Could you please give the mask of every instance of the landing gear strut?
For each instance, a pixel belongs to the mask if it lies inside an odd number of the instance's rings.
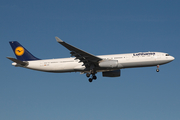
[[[159,72],[159,65],[157,65],[156,73],[157,72]]]
[[[90,69],[90,73],[87,73],[86,76],[89,77],[91,76],[91,78],[89,78],[89,82],[93,82],[92,81],[97,79],[96,75],[95,74],[97,73],[95,69],[95,66],[92,64],[91,63]]]

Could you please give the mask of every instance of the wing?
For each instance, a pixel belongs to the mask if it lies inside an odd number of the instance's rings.
[[[98,57],[84,51],[69,44],[63,41],[57,37],[55,37],[57,42],[58,42],[72,52],[70,52],[71,56],[77,57],[74,59],[79,59],[81,63],[82,61],[86,67],[90,67],[91,64],[96,65],[97,65],[100,60],[102,60],[102,59]]]

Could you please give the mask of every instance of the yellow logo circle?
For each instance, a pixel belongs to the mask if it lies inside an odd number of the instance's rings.
[[[18,56],[22,56],[24,53],[24,48],[20,46],[15,49],[15,54]]]

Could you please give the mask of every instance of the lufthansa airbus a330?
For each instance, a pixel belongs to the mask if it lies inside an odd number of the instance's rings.
[[[120,70],[125,68],[146,67],[153,66],[157,66],[157,67],[156,71],[159,72],[159,65],[165,64],[170,62],[174,60],[174,57],[169,55],[169,54],[161,52],[142,52],[136,53],[122,54],[118,54],[106,55],[96,56],[84,51],[69,44],[63,41],[57,37],[55,37],[57,42],[59,43],[65,47],[70,51],[71,56],[70,58],[50,59],[44,59],[42,60],[34,56],[26,49],[19,43],[17,41],[13,41],[9,42],[15,54],[17,59],[10,57],[6,57],[10,60],[14,62],[11,64],[17,67],[21,67],[30,69],[35,70],[47,72],[63,73],[66,72],[80,72],[88,77],[90,82],[97,79],[96,74],[98,72],[102,72],[102,76],[105,77],[119,77],[120,75]]]

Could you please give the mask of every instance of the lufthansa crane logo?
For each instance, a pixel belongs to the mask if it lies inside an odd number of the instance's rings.
[[[15,49],[15,54],[18,56],[22,56],[24,53],[24,48],[20,46]]]

